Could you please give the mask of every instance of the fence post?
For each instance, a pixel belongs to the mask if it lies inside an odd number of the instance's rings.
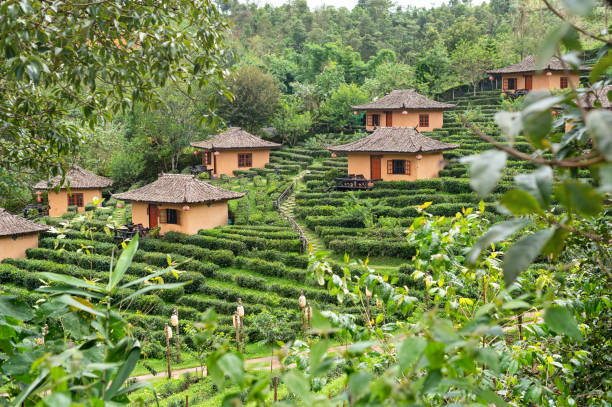
[[[274,402],[277,402],[278,400],[277,396],[278,382],[278,376],[274,376]]]

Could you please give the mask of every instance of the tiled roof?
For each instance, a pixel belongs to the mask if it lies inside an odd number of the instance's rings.
[[[428,98],[418,93],[413,89],[407,89],[403,90],[393,90],[388,94],[379,99],[366,104],[354,106],[351,108],[358,110],[372,110],[376,109],[387,110],[407,110],[430,109],[450,109],[455,107],[457,105],[439,102]]]
[[[194,175],[176,174],[162,174],[157,180],[138,189],[117,194],[113,194],[114,198],[127,201],[177,204],[190,203],[199,203],[221,201],[240,198],[246,194],[231,191],[214,186],[198,179]]]
[[[536,56],[532,55],[528,55],[521,62],[497,69],[488,71],[486,72],[492,74],[515,73],[533,72],[539,70],[536,63]],[[552,57],[543,67],[541,70],[558,71],[564,71],[566,68],[561,60],[556,57]],[[581,67],[580,70],[588,70],[588,67]]]
[[[219,150],[242,149],[270,149],[282,147],[280,144],[264,140],[251,134],[239,127],[231,127],[228,130],[218,134],[211,139],[197,142],[192,142],[191,146],[207,150]]]
[[[78,166],[74,165],[66,174],[62,188],[70,187],[72,189],[80,189],[103,188],[110,187],[113,183],[112,179],[97,175]],[[37,183],[33,188],[41,190],[52,189],[58,186],[61,180],[61,176],[58,175],[50,180],[49,181],[43,180]]]
[[[458,148],[459,144],[451,144],[435,140],[422,134],[412,127],[384,127],[376,129],[373,133],[366,137],[356,141],[342,145],[328,147],[329,151],[340,152],[349,152],[402,153],[437,152],[451,149]]]
[[[11,214],[3,208],[0,208],[0,236],[7,236],[24,234],[41,232],[49,229],[47,226],[30,221],[20,216]]]

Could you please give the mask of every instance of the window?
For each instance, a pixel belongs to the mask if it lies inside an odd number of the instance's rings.
[[[504,78],[504,89],[511,90],[516,90],[516,78]]]
[[[83,193],[73,193],[68,195],[68,206],[73,206],[82,207],[84,206],[83,199]]]
[[[180,224],[179,219],[179,211],[175,209],[161,209],[160,212],[160,223],[171,224]]]
[[[209,151],[208,153],[207,151],[204,157],[204,165],[212,165],[212,152]]]
[[[252,167],[252,153],[239,153],[238,156],[238,167]]]
[[[560,77],[560,88],[563,89],[568,88],[568,77]]]
[[[406,160],[387,160],[387,174],[399,174],[410,175],[410,161]]]
[[[376,127],[380,126],[380,115],[378,114],[373,114],[372,117],[372,126]]]
[[[419,127],[429,127],[429,114],[420,114],[419,117]]]

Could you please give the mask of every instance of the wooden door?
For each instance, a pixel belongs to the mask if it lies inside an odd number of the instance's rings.
[[[153,204],[149,204],[148,208],[149,218],[149,228],[154,228],[158,226],[159,209],[158,206]]]
[[[530,75],[524,77],[525,81],[525,89],[528,90],[532,90],[532,81],[533,77]]]
[[[392,112],[386,112],[386,127],[392,127]]]
[[[381,179],[381,156],[371,156],[371,179]]]

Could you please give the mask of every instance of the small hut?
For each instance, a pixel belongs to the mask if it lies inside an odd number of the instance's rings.
[[[537,69],[536,58],[534,55],[529,55],[518,63],[501,68],[488,71],[492,79],[496,76],[501,77],[502,88],[502,92],[507,93],[513,93],[519,91],[544,90],[563,89],[570,87],[570,83],[577,87],[579,86],[580,73],[568,70],[566,65],[558,57],[552,57],[548,62],[544,64],[542,69]],[[590,68],[582,67],[581,72]]]
[[[191,146],[202,151],[202,164],[212,170],[212,174],[218,176],[222,175],[233,176],[235,170],[247,170],[251,168],[263,168],[270,159],[270,150],[280,148],[281,144],[276,143],[264,140],[251,134],[239,127],[231,127],[228,130],[218,134],[211,139],[197,142],[192,142]]]
[[[30,221],[24,218],[10,213],[3,208],[0,208],[0,261],[6,258],[12,258],[25,257],[26,250],[30,248],[34,248],[38,247],[38,233],[42,231],[49,230],[47,226]]]
[[[48,181],[44,180],[37,183],[34,187],[37,190],[48,190],[49,216],[56,217],[60,216],[66,212],[69,206],[76,206],[79,212],[84,211],[85,204],[93,203],[94,198],[102,199],[102,189],[112,186],[114,180],[97,175],[74,164],[65,175],[64,183],[60,187],[61,177],[57,176]],[[59,186],[57,193],[54,189]]]
[[[327,148],[334,153],[348,153],[348,175],[362,176],[373,181],[379,180],[386,181],[426,179],[437,177],[439,170],[443,168],[444,160],[441,152],[459,147],[459,144],[450,144],[435,140],[422,134],[414,127],[377,128],[372,134],[364,138],[347,144]]]
[[[113,195],[116,199],[132,202],[132,222],[147,228],[154,228],[159,226],[161,235],[171,231],[175,231],[190,234],[195,234],[201,229],[208,229],[228,224],[228,200],[240,198],[246,194],[226,190],[197,179],[194,175],[176,174],[161,174],[158,180],[137,189]]]
[[[388,94],[379,99],[366,104],[351,107],[357,111],[366,111],[366,130],[370,131],[380,127],[417,127],[422,131],[430,131],[443,126],[443,112],[456,107],[456,105],[439,102],[428,98],[420,94],[413,89],[405,90],[393,90]]]
[[[612,109],[612,105],[607,95],[612,91],[612,85],[607,85],[588,93],[581,95],[578,102],[582,108],[589,110],[599,108],[608,110]]]

